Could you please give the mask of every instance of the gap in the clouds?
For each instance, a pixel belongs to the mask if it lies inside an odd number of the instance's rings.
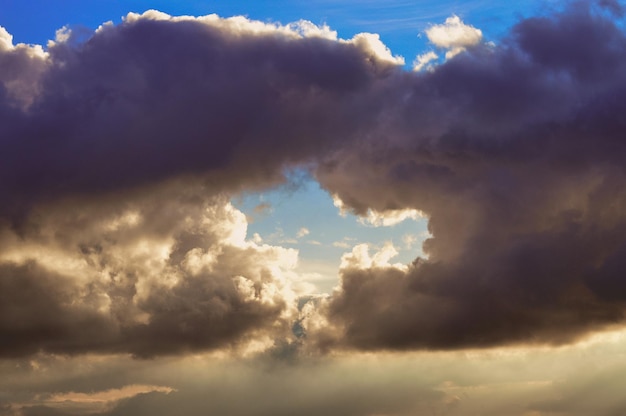
[[[322,292],[329,293],[338,283],[337,277],[342,255],[351,251],[355,245],[367,243],[373,253],[381,248],[390,241],[399,254],[391,259],[391,263],[409,264],[419,256],[423,256],[421,248],[423,242],[428,236],[426,219],[413,220],[408,219],[394,225],[376,227],[365,224],[356,216],[350,213],[341,214],[330,195],[310,176],[299,173],[296,181],[290,181],[288,185],[260,192],[246,193],[233,199],[233,204],[245,214],[248,220],[248,238],[264,243],[298,249],[299,253],[299,261],[296,271]]]

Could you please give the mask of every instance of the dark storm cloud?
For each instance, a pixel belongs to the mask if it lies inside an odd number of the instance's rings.
[[[348,264],[341,272],[341,290],[331,298],[327,312],[329,321],[339,326],[336,343],[364,349],[455,348],[513,343],[566,343],[592,331],[614,324],[623,324],[626,280],[623,257],[626,234],[626,74],[626,36],[613,20],[587,3],[572,3],[564,13],[522,20],[500,46],[477,47],[422,76],[396,77],[394,91],[404,91],[403,101],[390,100],[379,125],[357,147],[337,154],[319,168],[317,175],[322,184],[360,214],[371,208],[378,210],[415,208],[427,214],[432,237],[423,244],[428,259],[418,259],[406,271],[388,267],[360,267]]]
[[[67,40],[49,47],[49,57],[37,60],[38,66],[46,66],[29,98],[33,102],[25,111],[18,111],[7,98],[1,100],[0,123],[4,131],[0,164],[0,196],[17,210],[33,201],[70,193],[91,193],[146,184],[185,174],[214,174],[216,186],[224,188],[250,187],[278,181],[284,167],[297,162],[308,161],[328,145],[331,140],[357,128],[358,115],[353,116],[348,95],[361,93],[373,79],[390,68],[390,64],[376,58],[366,38],[350,43],[297,35],[297,30],[252,23],[242,18],[227,21],[216,18],[202,20],[184,19],[175,21],[151,12],[144,17],[130,17],[120,26],[104,26],[83,43]],[[11,74],[32,73],[31,65],[16,48],[0,52],[1,64],[11,65]]]

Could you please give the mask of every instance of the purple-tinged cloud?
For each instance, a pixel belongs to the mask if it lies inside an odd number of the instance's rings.
[[[499,46],[486,45],[473,48],[424,75],[393,77],[386,107],[381,109],[380,121],[358,145],[330,157],[317,170],[317,179],[346,206],[363,215],[369,210],[416,209],[428,215],[431,237],[423,245],[428,258],[419,258],[405,270],[389,266],[366,267],[348,263],[341,270],[341,288],[330,299],[326,309],[327,319],[336,329],[319,330],[319,343],[369,349],[457,348],[516,343],[567,343],[595,330],[623,324],[626,287],[623,253],[626,246],[626,122],[626,36],[610,17],[585,3],[575,3],[559,14],[522,20]]]
[[[130,353],[141,357],[216,349],[229,349],[245,352],[252,341],[270,348],[276,340],[289,340],[291,322],[295,313],[295,293],[288,279],[297,261],[296,250],[254,243],[246,239],[246,222],[244,214],[232,207],[224,197],[207,195],[206,188],[189,183],[175,184],[94,199],[74,198],[35,208],[19,234],[6,227],[0,234],[0,335],[4,341],[0,347],[0,356],[24,356],[40,351],[65,354],[96,352],[101,353]]]
[[[104,25],[83,43],[61,37],[43,54],[1,39],[0,64],[11,62],[16,69],[0,81],[0,189],[2,225],[0,232],[1,337],[10,337],[1,354],[24,355],[40,350],[59,353],[126,352],[143,356],[294,341],[291,326],[298,317],[295,294],[286,277],[293,270],[294,252],[245,240],[245,220],[225,201],[235,192],[269,186],[282,180],[286,168],[305,167],[348,208],[359,214],[418,211],[427,215],[432,236],[423,247],[428,256],[408,266],[389,265],[385,253],[368,262],[362,248],[347,256],[340,272],[341,286],[317,312],[308,307],[299,323],[309,332],[297,343],[332,348],[395,349],[456,348],[514,343],[564,343],[612,325],[622,325],[625,296],[622,255],[626,246],[626,151],[624,114],[626,109],[626,37],[613,16],[587,3],[573,3],[564,12],[520,21],[499,45],[476,44],[427,73],[406,72],[375,35],[358,35],[349,41],[338,40],[332,31],[302,22],[292,26],[269,25],[240,18],[174,18],[155,12],[128,16],[120,26]]]

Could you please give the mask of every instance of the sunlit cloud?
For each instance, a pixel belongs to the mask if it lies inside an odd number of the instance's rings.
[[[301,238],[310,234],[310,233],[309,229],[305,227],[301,227],[296,234],[297,238]]]
[[[426,34],[429,40],[436,46],[440,48],[446,49],[446,59],[450,59],[467,48],[473,46],[478,45],[482,40],[483,36],[481,30],[466,24],[461,20],[459,16],[454,15],[446,19],[444,24],[433,25],[426,30]]]
[[[417,56],[413,64],[413,71],[420,71],[424,69],[434,68],[431,63],[440,57],[433,51],[429,51]]]

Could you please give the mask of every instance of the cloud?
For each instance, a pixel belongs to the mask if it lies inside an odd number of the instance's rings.
[[[93,199],[72,199],[38,207],[28,219],[19,235],[5,228],[0,236],[0,299],[0,336],[7,341],[0,348],[0,356],[21,356],[43,351],[67,354],[92,352],[109,353],[130,353],[140,357],[215,349],[246,349],[250,342],[265,342],[270,348],[275,340],[290,338],[290,316],[295,313],[295,292],[291,289],[290,278],[297,263],[297,251],[246,240],[246,223],[244,214],[232,207],[225,197],[207,195],[203,187],[177,184]]]
[[[4,31],[0,62],[13,64],[0,89],[0,199],[7,202],[0,207],[0,332],[10,341],[0,346],[2,356],[23,356],[42,351],[54,353],[128,353],[143,357],[209,350],[265,350],[281,344],[343,349],[447,349],[521,343],[566,344],[595,331],[623,324],[626,289],[621,278],[626,241],[626,183],[623,115],[626,109],[626,36],[610,15],[591,3],[578,2],[555,14],[521,20],[498,46],[480,44],[480,32],[454,17],[431,29],[431,41],[442,48],[468,50],[427,72],[406,72],[376,35],[362,34],[343,41],[323,27],[266,24],[241,17],[172,17],[156,11],[128,15],[121,25],[104,25],[82,42],[71,33],[56,40],[44,54],[16,45]],[[299,320],[295,250],[264,244],[261,238],[246,239],[246,217],[227,202],[233,195],[278,185],[292,168],[306,168],[334,198],[341,211],[384,222],[398,213],[421,213],[428,218],[430,237],[423,244],[424,257],[404,266],[390,263],[395,250],[391,245],[370,256],[370,246],[360,246],[344,257],[338,290],[321,302],[307,336],[294,339],[293,324]]]
[[[417,210],[409,208],[407,209],[399,209],[394,208],[390,209],[381,210],[367,209],[365,213],[360,213],[358,220],[361,224],[375,227],[392,226],[396,225],[408,219],[417,220],[423,218],[423,214]],[[349,206],[343,202],[338,195],[332,195],[333,203],[339,210],[339,215],[345,217],[350,210]]]
[[[260,203],[254,207],[253,212],[258,215],[266,215],[270,212],[272,211],[272,206],[270,203],[266,202],[261,202],[263,203]]]
[[[128,385],[123,387],[109,390],[85,393],[81,392],[74,392],[56,393],[48,395],[40,396],[31,402],[25,403],[14,404],[10,407],[19,408],[25,414],[29,415],[39,411],[55,414],[73,414],[77,415],[90,414],[104,414],[109,412],[116,408],[121,402],[140,395],[145,395],[151,393],[158,393],[169,394],[176,390],[165,386],[143,385]]]
[[[438,59],[438,55],[434,51],[429,51],[425,53],[417,56],[413,64],[413,71],[421,71],[422,69],[426,69],[431,68],[430,63],[435,60]]]
[[[307,28],[268,24],[239,17],[222,19],[214,15],[199,17],[174,17],[150,10],[143,15],[129,14],[121,25],[103,25],[83,43],[72,34],[51,44],[43,58],[25,46],[11,47],[10,37],[4,34],[0,62],[3,67],[0,114],[3,141],[0,163],[0,196],[5,202],[1,214],[19,219],[31,205],[72,193],[92,194],[147,185],[180,176],[202,176],[222,190],[252,189],[284,181],[284,171],[319,155],[341,131],[350,132],[357,127],[352,100],[337,99],[352,91],[357,97],[371,81],[397,68],[397,62],[375,35],[361,34],[350,40],[333,40]],[[12,101],[30,103],[25,109]]]
[[[446,56],[447,59],[451,58],[469,47],[478,45],[482,40],[482,31],[470,25],[466,25],[458,16],[454,15],[446,19],[445,24],[433,25],[425,31],[430,42],[440,48],[448,49]],[[430,55],[425,55],[425,58],[430,58]]]
[[[370,209],[365,217],[362,217],[358,220],[363,224],[370,225],[375,227],[388,226],[394,226],[408,219],[417,220],[423,218],[423,216],[419,211],[412,209],[394,210],[390,210],[383,212],[377,212]]]
[[[618,0],[599,0],[598,3],[600,6],[605,8],[615,15],[621,18],[624,14],[624,9],[623,7]]]
[[[297,234],[297,238],[301,238],[310,234],[310,233],[309,229],[305,227],[301,227],[298,231]]]
[[[340,264],[341,269],[355,268],[360,269],[383,268],[391,268],[404,269],[405,265],[397,264],[393,265],[389,263],[390,259],[398,255],[398,252],[391,242],[386,242],[382,248],[371,257],[369,253],[370,246],[365,243],[358,244],[352,249],[351,253],[347,253],[342,256],[341,265]]]
[[[325,159],[315,176],[341,203],[341,209],[366,217],[369,211],[418,210],[428,218],[431,236],[422,245],[427,258],[418,258],[405,270],[379,265],[343,264],[339,289],[331,298],[326,312],[329,322],[339,325],[332,345],[365,349],[393,349],[486,347],[510,343],[563,344],[614,325],[623,325],[625,302],[623,253],[626,246],[626,176],[623,169],[626,151],[623,141],[626,81],[624,77],[626,41],[623,31],[608,17],[589,4],[577,3],[555,15],[524,19],[512,29],[511,36],[495,47],[477,46],[430,72],[389,80],[398,100],[382,109],[378,121],[361,143]],[[319,338],[328,341],[325,331]]]

